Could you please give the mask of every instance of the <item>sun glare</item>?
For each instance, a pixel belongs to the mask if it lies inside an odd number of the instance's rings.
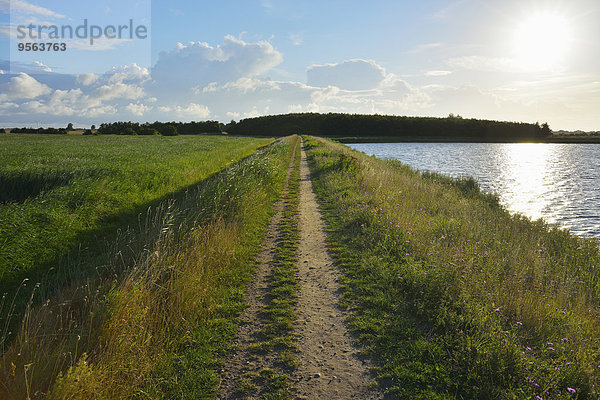
[[[564,61],[568,51],[571,38],[570,26],[566,18],[558,13],[546,12],[548,13],[539,13],[524,19],[515,31],[515,46],[519,60],[523,65],[524,68],[537,70],[554,69],[560,66]]]

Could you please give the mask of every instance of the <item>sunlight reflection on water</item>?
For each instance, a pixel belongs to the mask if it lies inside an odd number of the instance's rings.
[[[507,144],[485,143],[377,143],[373,144],[352,144],[351,147],[377,157],[397,159],[419,170],[437,172],[455,177],[462,176],[473,176],[480,184],[483,190],[498,194],[503,205],[511,212],[518,212],[534,219],[542,218],[550,223],[565,227],[580,235],[600,237],[600,145],[588,144],[539,144],[525,143]]]

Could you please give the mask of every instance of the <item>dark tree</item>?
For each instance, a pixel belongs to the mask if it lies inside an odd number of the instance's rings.
[[[178,134],[177,128],[173,125],[169,124],[169,125],[164,126],[161,132],[163,136],[177,136]]]
[[[541,126],[541,132],[540,132],[542,137],[545,138],[549,137],[551,135],[551,131],[547,122],[544,122]]]

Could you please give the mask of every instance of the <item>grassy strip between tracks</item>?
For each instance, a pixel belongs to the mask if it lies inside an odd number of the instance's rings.
[[[316,190],[329,226],[328,233],[336,261],[344,273],[344,303],[352,310],[350,324],[366,352],[376,360],[381,385],[400,399],[492,398],[497,399],[596,399],[600,391],[600,257],[597,241],[575,237],[567,232],[506,212],[492,195],[482,194],[473,179],[456,180],[433,174],[421,174],[396,161],[378,160],[335,143],[316,138],[307,138],[308,154]]]
[[[298,244],[299,236],[298,217],[300,174],[300,140],[297,136],[293,169],[290,175],[288,185],[284,195],[285,206],[283,216],[278,229],[277,245],[272,263],[272,271],[268,278],[269,285],[266,304],[261,313],[263,317],[263,324],[257,333],[258,341],[251,350],[259,357],[265,357],[269,359],[268,363],[273,368],[265,368],[257,373],[248,373],[238,381],[238,390],[242,395],[264,399],[291,399],[293,388],[289,374],[297,368],[295,337],[293,333],[293,325],[296,318],[295,307],[297,300],[298,287],[297,274]]]
[[[8,348],[3,351],[0,380],[0,398],[52,398],[56,399],[113,398],[212,398],[219,378],[218,369],[235,333],[236,317],[243,306],[243,288],[253,270],[253,258],[258,251],[274,202],[280,195],[291,152],[288,139],[260,150],[254,155],[230,166],[175,198],[167,199],[149,210],[140,223],[140,232],[125,246],[115,242],[108,268],[119,272],[108,278],[90,277],[75,281],[52,296],[42,305],[31,305],[27,310],[21,330]]]

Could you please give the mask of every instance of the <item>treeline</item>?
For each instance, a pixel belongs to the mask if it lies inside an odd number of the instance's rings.
[[[67,134],[67,129],[65,128],[29,128],[25,127],[23,128],[14,128],[10,129],[11,134],[12,133],[16,133],[37,134]]]
[[[222,125],[218,121],[188,122],[157,122],[141,124],[134,122],[124,122],[104,123],[99,126],[98,131],[101,134],[134,135],[156,135],[160,134],[166,136],[173,136],[179,134],[188,135],[206,133],[222,133]]]
[[[327,114],[311,113],[298,113],[250,118],[228,124],[225,129],[229,133],[233,134],[257,136],[284,136],[292,134],[308,134],[316,136],[337,137],[379,137],[415,139],[424,138],[437,138],[445,140],[504,141],[539,140],[548,137],[551,133],[548,124],[534,124],[472,119],[465,119],[459,116],[451,116],[444,118],[391,116],[331,113]]]

